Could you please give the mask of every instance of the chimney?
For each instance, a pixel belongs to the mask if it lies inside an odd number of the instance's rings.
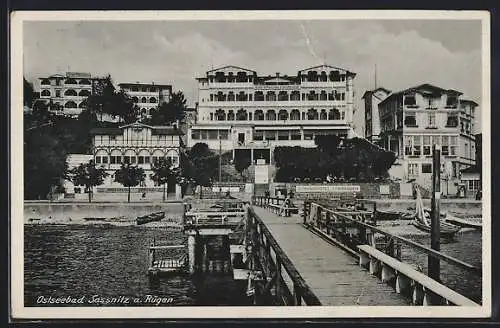
[[[276,72],[276,77],[279,78],[280,73],[278,72]]]

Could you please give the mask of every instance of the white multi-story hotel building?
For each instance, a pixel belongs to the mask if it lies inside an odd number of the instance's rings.
[[[93,92],[93,83],[101,78],[93,78],[90,73],[67,72],[65,75],[60,74],[56,74],[45,77],[39,78],[40,82],[40,99],[46,103],[50,102],[56,106],[51,106],[51,111],[57,114],[62,115],[76,116],[80,114],[82,110],[86,108],[86,100]]]
[[[118,85],[124,92],[130,96],[134,103],[136,105],[140,108],[140,112],[142,117],[148,117],[152,108],[157,108],[159,104],[170,101],[172,93],[172,86],[152,83],[141,83],[137,82],[135,83],[121,83]]]
[[[397,164],[392,171],[393,175],[404,180],[414,180],[423,186],[430,188],[432,179],[432,146],[436,144],[441,145],[442,158],[441,163],[442,192],[446,194],[452,194],[456,192],[457,185],[460,181],[460,170],[475,164],[474,111],[478,105],[474,101],[462,99],[462,93],[456,90],[444,89],[428,84],[424,84],[389,94],[378,105],[378,114],[380,121],[380,143],[385,148],[395,152],[398,156]]]
[[[229,151],[241,150],[249,152],[253,161],[262,158],[268,163],[272,160],[273,149],[277,146],[292,146],[315,147],[314,136],[320,134],[334,134],[342,136],[351,136],[354,109],[353,100],[354,96],[353,81],[356,74],[347,70],[327,65],[322,65],[301,70],[293,76],[284,75],[277,73],[273,76],[258,75],[256,71],[234,66],[228,66],[208,71],[204,77],[198,78],[198,112],[196,124],[192,126],[188,135],[188,148],[199,142],[207,143],[211,149]]]
[[[103,185],[97,188],[99,190],[110,188],[115,189],[124,187],[118,183],[113,181],[113,173],[120,168],[121,163],[129,163],[143,168],[146,173],[146,179],[144,183],[141,187],[154,187],[155,183],[150,179],[151,169],[151,163],[160,158],[169,158],[171,162],[174,166],[178,166],[180,162],[180,152],[183,145],[181,137],[183,133],[175,127],[167,126],[151,126],[135,122],[135,123],[115,128],[96,128],[91,130],[93,145],[93,155],[96,166],[105,168],[110,174]]]

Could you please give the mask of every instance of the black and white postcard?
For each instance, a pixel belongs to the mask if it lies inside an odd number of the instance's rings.
[[[60,12],[14,12],[11,17],[11,271],[11,316],[16,319],[242,318],[437,317],[481,318],[491,316],[490,16],[484,11],[308,11]]]

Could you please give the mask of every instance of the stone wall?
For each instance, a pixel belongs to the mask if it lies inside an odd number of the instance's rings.
[[[165,210],[167,219],[171,216],[177,217],[182,215],[183,208],[181,203],[149,204],[119,203],[63,203],[31,202],[25,201],[24,206],[24,219],[35,218],[48,218],[49,216],[56,221],[62,220],[62,221],[70,219],[75,220],[80,220],[86,217],[103,217],[110,218],[123,216],[124,217],[133,219],[139,216]]]

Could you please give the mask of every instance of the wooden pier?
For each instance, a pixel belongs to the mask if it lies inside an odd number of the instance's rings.
[[[187,245],[150,246],[150,274],[174,272],[179,269],[194,274],[212,273],[231,274],[235,280],[246,280],[248,284],[247,295],[257,305],[286,305],[369,306],[440,305],[477,306],[480,305],[454,291],[408,263],[401,262],[401,246],[413,247],[429,256],[481,276],[481,269],[402,237],[391,234],[377,227],[375,212],[357,207],[336,208],[310,201],[305,201],[300,211],[302,215],[296,214],[299,210],[289,202],[263,197],[253,197],[253,205],[237,200],[220,200],[205,208],[194,209],[191,204],[185,204],[183,229],[188,238]],[[187,247],[187,257],[175,259],[156,259],[155,251]]]

